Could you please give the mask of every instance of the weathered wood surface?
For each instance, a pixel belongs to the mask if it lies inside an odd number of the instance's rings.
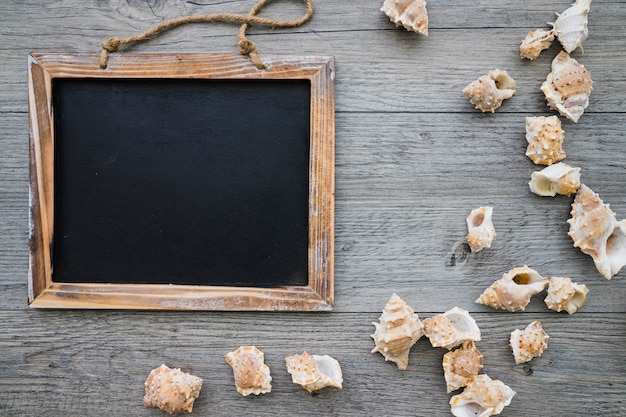
[[[537,167],[525,157],[524,116],[551,114],[539,89],[559,48],[555,45],[534,62],[520,61],[516,47],[524,36],[569,6],[569,1],[429,1],[430,35],[427,39],[394,27],[378,10],[382,1],[344,2],[317,0],[314,19],[299,29],[251,29],[251,36],[261,53],[328,54],[336,56],[336,165],[335,312],[322,314],[77,311],[34,310],[27,307],[28,225],[28,134],[26,66],[27,52],[97,52],[101,41],[112,35],[129,36],[165,19],[179,15],[230,11],[246,13],[254,1],[99,1],[3,1],[0,5],[0,136],[3,142],[0,174],[0,416],[120,415],[157,416],[165,413],[142,407],[143,382],[151,369],[165,362],[206,379],[193,414],[223,416],[241,415],[450,416],[440,362],[444,351],[430,348],[423,338],[412,350],[408,371],[400,372],[378,354],[370,355],[372,324],[392,292],[397,292],[424,318],[457,305],[472,312],[484,334],[478,345],[485,357],[485,372],[511,386],[518,393],[502,416],[626,415],[626,270],[607,282],[595,269],[590,258],[574,248],[566,235],[571,197],[539,198],[528,191],[527,182]],[[590,106],[577,125],[564,120],[567,163],[582,167],[583,181],[609,203],[620,219],[626,217],[626,103],[625,1],[595,1],[592,6],[584,56],[578,50],[573,56],[589,69],[595,82]],[[590,288],[588,303],[573,316],[551,312],[535,296],[525,313],[498,312],[472,303],[482,290],[509,268],[527,264],[546,276],[565,275]],[[234,52],[236,25],[216,24],[176,29],[129,50],[135,52]],[[333,355],[342,363],[345,379],[344,390],[326,390],[313,397],[292,383],[284,367],[284,356],[303,351]],[[272,371],[274,391],[261,397],[241,398],[232,385],[232,374],[222,355],[242,344],[254,344],[264,351]],[[476,112],[460,93],[463,86],[495,67],[506,69],[518,82],[517,94],[492,115]],[[508,345],[508,333],[539,318],[551,337],[546,353],[525,366],[515,366]],[[473,207],[492,204],[498,238],[491,249],[470,255],[464,242],[465,218]],[[264,14],[292,19],[303,11],[299,2],[275,1]]]

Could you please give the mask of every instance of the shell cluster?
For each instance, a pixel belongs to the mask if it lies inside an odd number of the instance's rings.
[[[571,314],[575,313],[579,308],[583,306],[586,301],[586,296],[588,292],[588,288],[583,284],[574,283],[569,277],[552,277],[549,282],[547,291],[547,295],[544,301],[549,309],[559,312],[564,310]]]
[[[492,243],[496,238],[496,232],[492,221],[493,207],[485,206],[472,210],[466,220],[468,229],[468,234],[466,238],[472,252],[477,252],[486,247],[490,248]]]
[[[294,355],[285,358],[287,369],[292,376],[292,381],[311,393],[327,387],[333,387],[341,390],[343,380],[342,371],[338,361],[328,355],[318,356],[320,355],[310,355],[305,352],[301,355]]]
[[[569,196],[575,193],[580,186],[580,172],[581,168],[577,167],[572,167],[564,163],[558,163],[547,167],[540,171],[532,173],[529,185],[531,192],[541,196],[554,196],[558,194]]]
[[[428,17],[426,7],[426,0],[385,0],[380,10],[387,15],[396,26],[402,26],[409,31],[416,32],[428,37]]]
[[[486,289],[476,301],[477,303],[489,306],[493,308],[511,311],[523,311],[528,304],[532,295],[534,295],[544,290],[549,281],[533,269],[526,266],[515,268],[504,274],[501,279],[494,282],[490,287]]]
[[[232,367],[233,371],[236,389],[241,395],[246,396],[252,394],[256,395],[271,392],[271,381],[270,370],[268,366],[264,364],[264,354],[260,350],[253,346],[241,346],[236,351],[230,352],[225,355],[226,362]]]
[[[539,116],[535,117],[526,117],[525,121],[526,131],[526,139],[528,143],[526,154],[535,164],[542,165],[550,165],[566,157],[566,154],[562,148],[564,137],[564,132],[561,126],[561,122],[557,116]]]
[[[555,22],[547,23],[552,26],[554,35],[559,41],[567,53],[571,53],[578,47],[582,48],[582,42],[586,40],[588,36],[588,15],[590,8],[591,0],[577,0],[574,4],[559,15]]]
[[[496,69],[482,76],[465,87],[463,93],[470,102],[472,104],[483,112],[493,112],[502,105],[503,100],[510,98],[515,94],[516,83],[514,79],[510,77],[505,70]]]
[[[509,405],[513,397],[516,393],[508,386],[501,381],[491,379],[487,374],[473,376],[469,379],[466,387],[462,393],[455,395],[450,399],[451,413],[457,417],[486,417],[500,413],[504,407]]]
[[[144,406],[158,408],[171,414],[178,413],[190,413],[201,389],[203,380],[200,378],[184,372],[177,368],[171,369],[163,363],[161,366],[151,371],[145,383],[145,395],[143,401]]]
[[[542,322],[537,320],[532,322],[523,330],[516,329],[511,333],[510,340],[510,344],[516,364],[520,364],[530,361],[532,358],[540,356],[547,347],[549,337],[542,327]]]

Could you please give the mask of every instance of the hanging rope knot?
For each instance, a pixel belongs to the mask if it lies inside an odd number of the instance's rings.
[[[112,37],[107,40],[103,42],[102,43],[101,45],[103,49],[109,52],[116,52],[118,49],[121,43],[120,39],[116,37]]]

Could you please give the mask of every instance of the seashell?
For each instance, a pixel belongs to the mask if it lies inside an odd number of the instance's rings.
[[[558,163],[547,167],[540,171],[532,173],[530,183],[529,181],[530,190],[534,193],[541,196],[554,196],[558,194],[569,196],[577,191],[580,186],[580,172],[581,168],[575,168],[563,163]]]
[[[236,351],[227,353],[225,357],[226,362],[233,368],[235,383],[237,391],[242,395],[246,396],[252,394],[256,395],[271,392],[271,381],[270,370],[268,366],[264,364],[264,354],[260,350],[253,346],[240,346]]]
[[[385,357],[385,361],[390,361],[395,362],[400,370],[405,370],[408,365],[408,358],[410,349],[423,335],[423,326],[417,315],[401,298],[394,293],[384,308],[382,314],[379,319],[380,323],[373,323],[376,328],[375,332],[371,335],[376,345],[371,353],[379,352]]]
[[[576,123],[587,107],[589,103],[589,96],[592,90],[592,80],[590,74],[584,67],[566,53],[562,51],[552,61],[552,71],[547,77],[546,81],[541,85],[541,89],[545,95],[550,108],[558,111],[561,115],[566,117]]]
[[[492,241],[496,239],[496,232],[492,222],[493,207],[486,206],[472,210],[466,220],[469,234],[466,237],[472,252],[477,252],[486,247],[490,249]]]
[[[464,88],[463,93],[474,106],[484,112],[493,112],[500,107],[504,99],[508,99],[515,94],[516,82],[509,76],[507,72],[503,70],[495,69],[487,75],[482,76]]]
[[[520,45],[520,57],[524,59],[534,60],[539,56],[542,51],[549,48],[554,40],[554,31],[546,31],[542,29],[538,29],[528,33],[526,37]]]
[[[531,296],[540,292],[547,286],[548,280],[540,275],[533,269],[526,266],[515,268],[504,274],[501,279],[494,282],[490,287],[486,289],[476,301],[477,303],[489,306],[493,308],[511,311],[524,311],[530,300]]]
[[[202,385],[203,379],[184,372],[177,368],[173,369],[163,364],[159,367],[152,370],[145,382],[145,395],[143,401],[145,407],[155,407],[165,411],[170,414],[177,413],[190,413],[193,408],[194,402],[199,395]]]
[[[466,310],[455,307],[442,314],[439,314],[424,320],[424,332],[433,347],[442,347],[447,349],[451,349],[468,340],[477,341],[481,340],[480,330],[475,321]]]
[[[549,338],[548,334],[543,330],[541,321],[532,321],[524,330],[517,329],[511,333],[510,340],[510,345],[512,349],[516,364],[521,364],[529,361],[535,357],[541,356],[544,350],[548,347],[547,343]]]
[[[326,387],[332,387],[341,389],[343,380],[341,368],[337,360],[327,355],[320,356],[316,355],[310,355],[305,352],[301,355],[297,355],[286,357],[286,364],[288,372],[292,375],[293,382],[300,385],[310,393],[320,390]]]
[[[550,165],[566,157],[566,155],[562,147],[564,138],[564,132],[561,126],[561,122],[557,116],[544,117],[543,115],[536,117],[526,117],[526,139],[528,143],[526,154],[535,164],[544,165]]]
[[[590,188],[583,184],[579,189],[572,204],[571,217],[568,221],[570,228],[568,235],[573,239],[574,247],[578,247],[582,252],[591,256],[598,271],[607,279],[611,279],[626,263],[626,220],[617,221],[615,213],[611,210],[608,204],[604,204],[599,195],[593,192]]]
[[[409,31],[413,31],[428,37],[428,19],[426,7],[426,0],[385,0],[380,10],[387,15],[396,26],[402,26]]]
[[[582,42],[587,39],[588,33],[588,13],[590,9],[591,0],[577,0],[574,4],[559,15],[555,22],[548,22],[553,28],[554,34],[562,45],[566,52],[570,53],[580,46],[582,51]]]
[[[443,363],[444,375],[447,386],[447,392],[449,393],[467,385],[468,380],[473,376],[478,375],[483,366],[483,356],[477,348],[472,340],[464,341],[460,348],[446,353],[443,358]]]
[[[469,379],[466,387],[462,393],[455,395],[450,399],[451,413],[457,417],[486,417],[498,414],[502,411],[504,407],[509,405],[513,397],[516,393],[508,386],[501,381],[497,380],[492,380],[487,374],[473,376]]]
[[[586,300],[586,294],[588,293],[588,289],[585,285],[574,283],[570,278],[564,277],[552,277],[550,280],[547,291],[547,296],[544,301],[549,308],[558,312],[565,310],[570,314],[575,313],[579,308],[583,306]]]

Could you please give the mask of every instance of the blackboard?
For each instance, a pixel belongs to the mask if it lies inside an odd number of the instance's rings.
[[[95,57],[88,55],[32,54],[29,70],[31,138],[31,225],[31,284],[29,298],[31,306],[46,307],[321,310],[332,308],[334,192],[334,105],[332,57],[266,57],[268,70],[258,70],[236,55],[125,55],[112,59],[107,70],[85,68]]]

